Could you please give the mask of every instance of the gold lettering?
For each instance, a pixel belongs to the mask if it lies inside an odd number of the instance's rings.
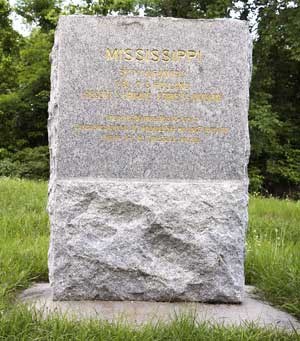
[[[185,50],[181,49],[177,50],[161,49],[163,50],[153,49],[146,49],[140,48],[136,49],[128,48],[123,49],[113,48],[106,48],[105,55],[105,59],[108,61],[125,61],[129,62],[134,60],[146,62],[152,61],[153,62],[157,62],[161,60],[164,62],[170,62],[185,61],[189,61],[198,59],[199,63],[201,60],[201,51],[191,50]]]
[[[117,81],[116,84],[118,87],[124,88],[128,89],[129,87],[129,82],[125,80],[119,80],[121,81]]]
[[[156,62],[159,61],[159,51],[155,49],[151,51],[151,60]]]
[[[169,62],[170,60],[170,51],[166,49],[165,48],[162,52],[162,61]]]
[[[129,75],[138,76],[149,78],[181,78],[185,76],[185,72],[184,71],[172,70],[151,70],[133,69],[121,68],[120,71],[120,75],[121,77],[125,77]],[[158,58],[156,52],[153,52],[152,56],[152,60],[155,61],[154,59]],[[159,50],[155,50],[153,51],[157,51]]]
[[[119,60],[120,54],[119,56],[119,51],[118,49],[114,49],[113,52],[110,48],[106,48],[106,60],[111,60],[115,59],[116,61]]]
[[[136,52],[136,60],[141,61],[145,60],[144,59],[144,50],[142,49],[137,49]]]
[[[130,75],[130,70],[129,69],[125,69],[121,68],[120,71],[120,76],[122,77],[126,77],[129,73]]]
[[[127,48],[124,52],[125,52],[125,58],[123,58],[127,61],[132,61],[133,59],[132,53],[132,49]]]
[[[194,50],[188,50],[187,53],[188,60],[191,60],[195,58],[197,54],[198,53]]]
[[[160,136],[154,136],[149,138],[149,140],[152,142],[175,142],[178,140],[174,137],[170,137]]]
[[[178,50],[178,52],[177,53],[179,58],[185,58],[186,56],[186,51],[182,50]]]
[[[188,99],[188,94],[182,93],[164,92],[160,93],[158,93],[158,99],[163,100],[170,101],[183,100]]]
[[[121,98],[127,100],[149,100],[151,95],[150,93],[144,92],[126,92],[128,93],[121,94]]]
[[[149,62],[149,56],[150,52],[147,48],[145,55],[145,61],[148,62]]]
[[[106,100],[111,99],[112,95],[113,94],[109,91],[102,91],[92,90],[88,90],[84,92],[82,96],[83,96],[84,99],[101,99]]]
[[[182,137],[178,140],[181,142],[190,143],[198,143],[200,142],[200,138],[196,137]]]
[[[197,55],[199,60],[200,62],[202,57],[201,51],[198,51]]]
[[[219,93],[213,94],[215,93],[194,93],[192,94],[191,95],[191,100],[198,101],[218,102],[220,102],[222,99],[223,95]]]
[[[189,133],[194,134],[202,132],[209,133],[222,133],[226,134],[229,132],[229,128],[219,127],[204,127],[200,126],[196,127],[187,127],[165,126],[148,126],[126,125],[118,125],[90,124],[85,125],[76,125],[74,128],[78,130],[88,130],[121,131],[128,131],[128,130],[132,131],[153,132],[166,132],[171,133],[175,132],[182,133]]]
[[[122,122],[126,121],[131,122],[195,122],[199,120],[195,117],[191,117],[181,116],[183,117],[175,116],[164,116],[134,115],[106,115],[105,117],[107,120],[116,122],[117,121]]]
[[[122,136],[120,135],[105,135],[104,138],[104,140],[111,141],[117,141],[122,139]]]
[[[177,51],[173,51],[171,52],[172,60],[172,61],[176,62],[178,59],[178,52]]]

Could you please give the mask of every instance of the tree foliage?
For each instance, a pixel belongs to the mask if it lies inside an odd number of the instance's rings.
[[[149,16],[157,16],[174,17],[194,19],[201,18],[229,17],[233,4],[231,0],[197,0],[199,1],[187,0],[180,1],[172,0],[148,0],[140,2],[145,6],[145,14]]]
[[[191,18],[235,17],[249,21],[251,30],[255,38],[253,56],[253,73],[249,116],[251,143],[251,157],[249,169],[252,191],[299,197],[300,189],[300,13],[299,1],[275,0],[268,1],[264,0],[185,0],[181,1],[169,0],[84,0],[79,3],[69,3],[65,6],[61,0],[18,0],[15,10],[30,24],[35,24],[30,37],[24,38],[14,31],[9,17],[11,10],[7,0],[0,0],[0,175],[15,175],[29,177],[44,177],[48,175],[47,164],[47,106],[50,86],[49,79],[50,67],[48,58],[53,41],[54,30],[60,14],[95,14],[99,15],[118,14],[137,14],[141,8],[147,16],[163,16]]]
[[[266,191],[276,194],[285,194],[292,195],[300,191],[300,136],[299,132],[300,124],[300,8],[295,1],[292,6],[290,1],[259,1],[254,2],[255,7],[259,9],[257,31],[257,38],[254,46],[253,57],[254,69],[251,90],[251,103],[249,117],[252,142],[252,148],[250,170],[254,168],[263,181],[261,187]]]
[[[71,14],[78,14],[95,15],[108,16],[106,15],[117,13],[115,14],[122,15],[133,14],[137,15],[139,6],[138,1],[134,0],[100,0],[96,1],[92,0],[85,0],[78,4],[69,4],[65,9],[66,13]]]
[[[9,93],[13,88],[17,86],[16,80],[17,70],[17,65],[16,60],[18,56],[21,39],[20,35],[15,32],[12,27],[12,23],[9,17],[11,13],[11,9],[7,0],[0,0],[0,62],[0,94]]]
[[[50,77],[49,52],[53,42],[53,30],[48,30],[48,26],[34,29],[28,38],[21,37],[13,29],[9,18],[10,10],[7,0],[0,0],[1,8],[1,36],[0,86],[0,175],[9,175],[40,178],[48,175],[47,148],[41,148],[47,145],[47,105],[49,97]],[[38,154],[43,161],[38,161]],[[33,168],[29,172],[29,165]]]
[[[0,146],[11,151],[17,151],[24,147],[35,147],[47,144],[47,134],[46,130],[47,120],[47,105],[49,97],[50,79],[49,51],[52,45],[52,35],[43,32],[36,29],[26,41],[24,45],[20,50],[18,56],[18,71],[15,76],[15,80],[17,84],[12,90],[0,95],[0,108],[1,118],[0,133]]]
[[[62,3],[58,0],[18,0],[16,8],[16,13],[20,15],[30,24],[34,24],[41,28],[41,30],[45,31],[49,31],[55,29],[61,9]]]

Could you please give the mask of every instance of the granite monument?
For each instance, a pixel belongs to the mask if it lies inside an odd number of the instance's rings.
[[[89,299],[112,300],[197,301],[212,302],[241,302],[243,297],[245,237],[247,222],[248,186],[247,168],[249,152],[248,119],[249,87],[251,72],[251,40],[246,22],[231,19],[195,20],[164,18],[78,16],[61,16],[55,35],[55,41],[51,56],[52,67],[48,125],[51,162],[48,209],[51,223],[51,238],[49,252],[50,281],[55,300],[82,300]]]

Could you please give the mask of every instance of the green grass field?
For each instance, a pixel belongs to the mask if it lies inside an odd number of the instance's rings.
[[[47,183],[2,178],[0,183],[0,340],[13,340],[296,340],[300,340],[300,335],[290,335],[274,330],[264,330],[251,325],[240,328],[228,328],[212,326],[205,324],[198,325],[190,318],[181,318],[170,325],[147,326],[138,330],[121,325],[110,325],[106,323],[93,321],[78,323],[54,319],[40,320],[38,315],[33,315],[23,308],[13,304],[16,293],[34,281],[47,281],[47,256],[49,229],[46,211]],[[247,243],[246,278],[247,284],[255,285],[259,290],[261,295],[275,305],[291,313],[300,319],[300,202],[252,197],[250,201],[249,214],[249,225]]]

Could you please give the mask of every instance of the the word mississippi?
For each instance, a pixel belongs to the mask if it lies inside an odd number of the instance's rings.
[[[131,62],[129,61],[150,62],[160,62],[158,61],[166,62],[189,61],[201,61],[201,51],[191,50],[177,50],[161,49],[163,50],[155,49],[141,49],[143,48],[134,49],[128,48],[124,49],[116,48],[112,49],[110,48],[106,48],[105,53],[105,59],[108,61],[124,61]]]

